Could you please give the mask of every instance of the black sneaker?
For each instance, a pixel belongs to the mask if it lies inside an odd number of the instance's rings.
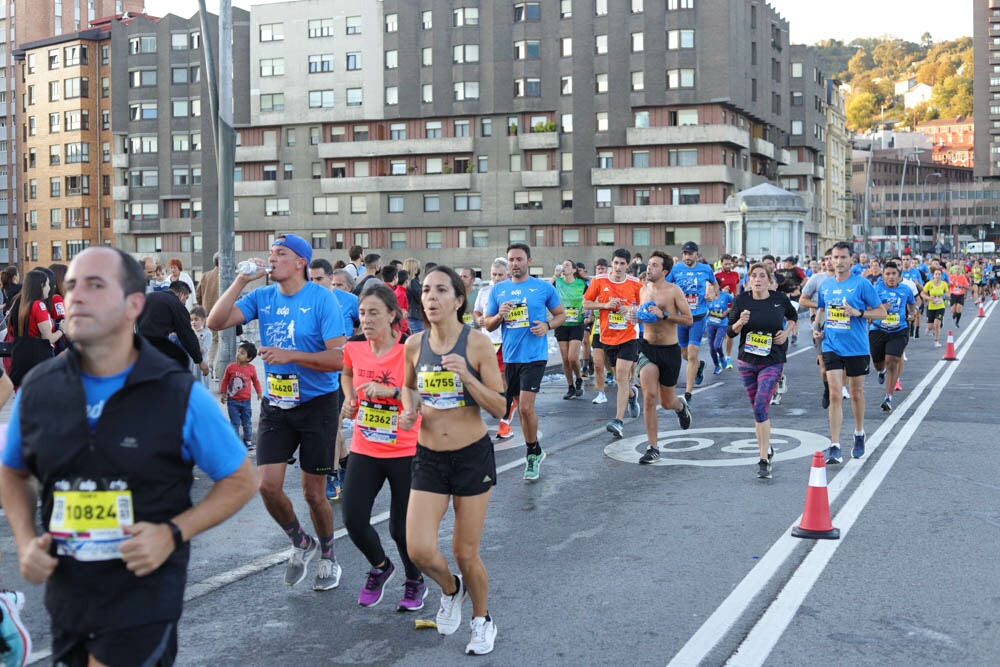
[[[704,370],[706,366],[706,361],[700,361],[696,375],[695,382],[696,386],[700,386],[702,384],[704,377]]]
[[[692,401],[692,393],[688,392],[684,392],[684,399],[687,404],[690,404]]]
[[[563,395],[563,400],[569,400],[575,398],[577,395],[575,387],[569,386],[567,393]]]
[[[676,412],[679,424],[682,430],[686,430],[690,428],[692,421],[692,414],[688,402],[689,401],[685,398],[680,399],[682,406],[681,410]]]
[[[884,399],[880,406],[884,413],[889,413],[892,411],[892,397],[887,395]]]
[[[584,393],[583,388],[583,378],[577,378],[575,384],[575,397],[582,397]]]
[[[643,465],[651,464],[660,459],[660,453],[657,447],[649,446],[643,456],[640,458],[639,463]]]
[[[771,465],[770,461],[760,460],[758,464],[758,468],[757,477],[761,479],[772,479]]]
[[[773,447],[769,446],[767,458],[767,462],[771,462],[774,456],[774,452]]]
[[[825,383],[821,404],[823,409],[828,409],[830,405],[830,392],[829,385]]]

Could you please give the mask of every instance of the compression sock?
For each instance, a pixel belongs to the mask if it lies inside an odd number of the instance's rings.
[[[304,532],[298,520],[296,518],[293,523],[281,526],[282,529],[286,534],[295,548],[302,548],[308,546],[310,538],[309,535]]]
[[[333,551],[334,537],[333,535],[325,537],[320,536],[319,539],[321,550],[321,558],[324,559],[333,560]]]

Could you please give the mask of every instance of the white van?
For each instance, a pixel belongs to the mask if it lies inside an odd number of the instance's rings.
[[[991,254],[996,252],[996,244],[993,242],[971,242],[967,245],[966,252],[972,254]]]

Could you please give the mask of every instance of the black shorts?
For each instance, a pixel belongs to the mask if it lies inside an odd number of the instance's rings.
[[[592,327],[592,330],[587,334],[591,336],[591,345],[592,349],[596,349],[603,350],[605,346],[600,339],[600,335],[599,331],[595,334]],[[598,325],[595,323],[594,328]]]
[[[525,363],[517,363],[506,361],[504,370],[508,395],[515,397],[522,391],[527,391],[535,393],[539,392],[542,379],[547,365],[547,361],[541,361]]]
[[[945,309],[941,308],[942,309],[927,309],[927,323],[929,327],[934,321],[939,320],[943,322]]]
[[[606,365],[610,367],[616,365],[618,359],[630,362],[637,362],[639,355],[639,349],[638,340],[631,340],[618,345],[612,345],[604,344],[604,349],[606,360]]]
[[[85,667],[89,662],[88,654],[93,654],[102,664],[127,667],[145,665],[156,665],[168,667],[174,664],[177,652],[177,623],[169,621],[128,628],[120,628],[97,633],[81,633],[64,630],[52,625],[52,663],[68,667]]]
[[[882,363],[887,355],[901,358],[909,340],[908,328],[898,332],[887,332],[876,329],[869,332],[869,341],[872,360],[877,364]]]
[[[659,369],[659,385],[666,387],[675,387],[678,381],[682,358],[680,344],[667,345],[663,346],[650,344],[645,340],[640,340],[639,348],[638,372],[641,374],[643,368],[648,364],[653,364]]]
[[[845,370],[847,377],[857,377],[869,374],[871,358],[869,355],[841,356],[832,352],[823,352],[822,356],[824,368],[828,371],[839,370]]]
[[[308,400],[297,407],[286,410],[273,406],[265,401],[262,405],[258,431],[258,443],[256,455],[258,465],[284,463],[298,450],[301,469],[306,473],[327,475],[333,470],[335,442],[340,425],[340,407],[337,391]]]
[[[444,495],[461,496],[476,496],[487,492],[497,483],[497,476],[493,444],[487,434],[477,441],[461,449],[450,451],[435,451],[418,444],[412,463],[412,474],[411,489]]]
[[[950,297],[950,305],[964,305],[965,301],[965,295],[956,295],[952,294]]]
[[[581,324],[571,326],[562,326],[558,327],[554,330],[555,334],[555,340],[559,342],[578,341],[583,341],[585,333],[584,326]]]

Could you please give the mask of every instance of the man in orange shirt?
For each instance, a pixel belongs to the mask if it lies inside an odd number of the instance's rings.
[[[616,417],[607,424],[607,430],[618,438],[623,437],[623,420],[627,411],[629,417],[636,418],[640,415],[639,391],[630,382],[635,363],[638,359],[638,331],[635,314],[642,284],[637,278],[626,274],[632,254],[626,249],[620,248],[613,252],[611,273],[593,278],[583,297],[583,308],[600,312],[600,339],[604,349],[606,363],[614,366],[617,388]]]
[[[956,328],[960,328],[960,321],[965,300],[966,291],[970,284],[968,278],[965,274],[961,265],[957,263],[950,268],[950,278],[949,285],[951,309]]]

